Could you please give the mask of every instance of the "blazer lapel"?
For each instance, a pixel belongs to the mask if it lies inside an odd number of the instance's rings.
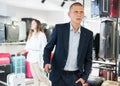
[[[85,45],[86,34],[83,27],[81,27],[81,31],[79,43],[78,52],[78,56],[79,58],[81,54],[84,49],[83,48]]]
[[[65,52],[67,58],[68,53],[69,41],[69,37],[70,27],[70,23],[67,23],[65,27],[66,27],[64,30],[64,41],[63,39],[64,43],[64,47],[66,54]]]

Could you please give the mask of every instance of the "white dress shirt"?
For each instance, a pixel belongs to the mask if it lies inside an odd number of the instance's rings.
[[[68,56],[66,64],[64,70],[70,71],[74,71],[78,70],[77,63],[78,47],[79,46],[80,34],[80,27],[77,32],[74,32],[74,30],[71,24],[70,25],[70,32],[69,43]]]

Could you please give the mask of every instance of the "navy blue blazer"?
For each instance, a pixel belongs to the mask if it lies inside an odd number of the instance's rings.
[[[53,30],[52,35],[51,33],[50,41],[49,39],[48,43],[44,49],[43,60],[44,58],[44,65],[50,63],[51,63],[52,67],[52,70],[50,75],[50,79],[53,81],[57,80],[58,78],[59,80],[60,75],[60,71],[64,69],[67,59],[68,54],[69,42],[70,23],[66,23],[64,24],[57,24]],[[93,38],[93,32],[92,32],[89,30],[83,27],[81,27],[81,33],[79,43],[77,59],[77,65],[79,69],[79,77],[83,78],[86,81],[88,78],[89,74],[91,70],[92,62],[92,54]],[[54,55],[52,61],[50,61],[50,59],[51,51],[52,51],[55,46],[55,48]]]

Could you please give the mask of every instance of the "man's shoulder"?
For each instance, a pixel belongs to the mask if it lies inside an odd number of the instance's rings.
[[[64,30],[70,28],[70,23],[60,23],[62,24],[57,24],[55,25],[55,29],[59,31],[63,31]]]
[[[58,24],[54,25],[56,26],[63,26],[71,24],[69,23],[60,23]]]
[[[87,28],[86,28],[82,26],[81,26],[84,31],[89,33],[93,34],[93,32]]]

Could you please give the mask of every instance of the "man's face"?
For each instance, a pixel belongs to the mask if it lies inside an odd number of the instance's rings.
[[[78,24],[80,24],[84,16],[84,8],[83,7],[78,5],[76,5],[72,6],[72,7],[68,13],[68,15],[71,19],[71,22]]]

